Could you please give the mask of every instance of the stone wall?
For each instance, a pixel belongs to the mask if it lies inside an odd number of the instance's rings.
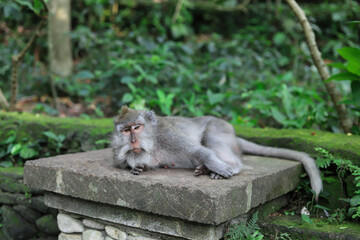
[[[0,173],[0,223],[2,224],[2,228],[0,228],[0,239],[18,240],[25,239],[56,239],[59,232],[56,221],[57,210],[51,209],[44,204],[44,197],[42,191],[30,189],[24,185],[22,175],[19,175],[7,173]]]
[[[127,240],[159,240],[161,239],[150,235],[152,233],[141,233],[133,231],[129,229],[124,228],[124,226],[118,225],[104,221],[100,221],[77,215],[70,213],[60,212],[57,217],[59,227],[61,231],[58,239],[61,240]]]

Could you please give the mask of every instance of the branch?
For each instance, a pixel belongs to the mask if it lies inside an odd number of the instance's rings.
[[[178,0],[178,3],[177,1],[175,12],[172,18],[172,23],[175,23],[180,13],[183,3],[184,0]]]
[[[336,109],[338,115],[340,119],[341,125],[345,133],[350,133],[352,125],[352,121],[349,117],[345,104],[339,104],[342,100],[341,94],[334,83],[325,81],[330,77],[328,69],[323,60],[320,52],[316,43],[315,35],[308,21],[304,12],[299,6],[295,0],[286,0],[297,17],[302,26],[304,32],[308,47],[309,47],[312,58],[325,85],[327,91],[330,96],[333,103]]]
[[[41,0],[42,3],[46,12],[49,12],[46,2],[43,0]]]
[[[10,110],[15,112],[16,98],[18,86],[18,69],[21,62],[26,53],[34,42],[42,26],[46,19],[42,19],[37,26],[30,39],[20,53],[12,56],[12,62],[11,83],[11,93]]]

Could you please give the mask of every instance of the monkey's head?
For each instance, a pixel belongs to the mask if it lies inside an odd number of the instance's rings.
[[[124,160],[129,167],[151,166],[152,155],[154,146],[154,139],[156,127],[156,116],[153,111],[140,110],[136,110],[123,106],[120,111],[120,114],[114,118],[114,123],[115,127],[112,144],[114,151],[114,160],[119,162],[119,165],[124,166]]]

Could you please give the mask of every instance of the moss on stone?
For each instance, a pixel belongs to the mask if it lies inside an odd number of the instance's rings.
[[[42,216],[42,217],[36,220],[36,224],[38,228],[46,233],[50,234],[52,235],[57,234],[60,232],[58,227],[57,224],[56,218],[52,215],[49,214],[49,215]]]
[[[325,219],[320,219],[312,218],[314,224],[302,223],[300,217],[296,216],[279,216],[277,217],[272,217],[265,221],[260,224],[266,235],[271,235],[277,232],[287,233],[294,239],[359,239],[360,233],[360,229],[358,223],[352,222],[346,222],[339,224],[331,224],[327,223]]]
[[[285,129],[277,129],[265,128],[265,129],[245,127],[245,126],[234,125],[236,132],[239,136],[254,142],[264,145],[287,148],[306,152],[313,156],[318,156],[318,154],[315,150],[316,147],[324,148],[336,156],[346,159],[352,160],[355,164],[360,165],[360,136],[353,135],[349,136],[344,134],[336,134],[318,130],[300,129],[295,130]]]
[[[0,174],[2,173],[6,173],[18,175],[23,175],[23,167],[17,167],[5,168],[1,168],[0,166]]]
[[[68,144],[79,148],[78,150],[86,151],[95,149],[95,141],[102,139],[109,139],[113,128],[112,119],[90,119],[68,118],[59,118],[46,116],[38,114],[8,112],[0,111],[0,137],[5,138],[10,130],[15,130],[18,141],[25,138],[29,141],[35,142],[40,139],[47,139],[43,134],[46,131],[50,131],[58,135],[61,134],[65,136]]]

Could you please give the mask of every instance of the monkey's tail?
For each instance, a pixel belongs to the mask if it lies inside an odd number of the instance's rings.
[[[238,144],[241,146],[242,150],[245,154],[262,155],[262,156],[275,157],[287,159],[294,160],[298,161],[302,163],[310,179],[311,187],[316,194],[316,201],[318,198],[319,194],[322,190],[323,187],[319,169],[316,165],[315,160],[307,154],[303,152],[281,148],[270,147],[259,145],[241,138],[238,138]]]

